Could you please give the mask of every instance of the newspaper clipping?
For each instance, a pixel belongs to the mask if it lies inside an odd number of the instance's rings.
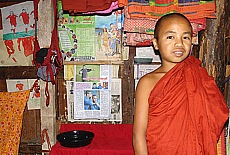
[[[109,121],[122,121],[122,113],[121,96],[121,79],[119,78],[115,78],[117,79],[112,79],[111,90],[111,117]]]
[[[91,121],[99,120],[118,121],[122,121],[121,104],[121,79],[111,79],[111,71],[112,65],[76,65],[74,72],[74,80],[70,81],[67,81],[66,85],[67,89],[67,101],[68,117],[68,121],[90,120]]]

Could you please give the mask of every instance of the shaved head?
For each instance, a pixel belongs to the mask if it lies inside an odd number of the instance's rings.
[[[181,18],[186,20],[190,26],[191,28],[191,33],[192,31],[192,27],[190,22],[187,17],[186,18],[183,14],[177,13],[172,13],[165,15],[160,18],[157,22],[155,26],[154,34],[154,38],[158,39],[159,32],[161,28],[159,27],[161,27],[163,22],[170,19],[171,20],[180,19],[178,18],[182,19]]]

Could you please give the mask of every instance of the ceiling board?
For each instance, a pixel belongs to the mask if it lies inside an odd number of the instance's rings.
[[[30,1],[28,0],[0,0],[0,8],[12,5],[17,4],[23,2]],[[33,0],[31,0],[31,1],[32,1]]]

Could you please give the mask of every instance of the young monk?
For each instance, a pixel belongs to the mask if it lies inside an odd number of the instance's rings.
[[[173,13],[164,16],[159,19],[155,27],[155,32],[153,42],[154,50],[159,50],[162,61],[162,65],[154,71],[143,76],[140,80],[137,87],[135,97],[136,102],[135,109],[133,133],[133,143],[135,155],[217,155],[217,142],[224,125],[228,117],[229,110],[224,100],[223,96],[216,85],[214,79],[207,74],[205,68],[201,67],[201,62],[193,56],[189,56],[192,43],[192,27],[189,21],[184,15],[177,13]]]

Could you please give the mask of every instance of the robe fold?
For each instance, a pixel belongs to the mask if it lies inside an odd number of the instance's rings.
[[[229,110],[226,104],[223,96],[216,84],[213,77],[209,76],[205,68],[201,67],[201,63],[197,58],[190,56],[185,60],[178,64],[162,77],[157,83],[151,92],[148,100],[149,102],[149,114],[147,132],[146,136],[149,155],[217,155],[217,142],[224,125],[228,118]]]

